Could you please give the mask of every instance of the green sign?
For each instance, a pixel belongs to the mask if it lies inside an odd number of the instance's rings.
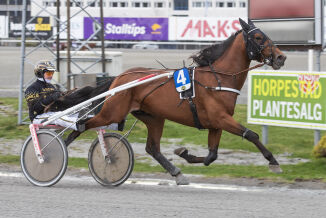
[[[248,77],[249,81],[248,88],[248,123],[257,124],[291,127],[315,129],[326,130],[326,72],[313,72],[313,73],[289,71],[250,71]]]

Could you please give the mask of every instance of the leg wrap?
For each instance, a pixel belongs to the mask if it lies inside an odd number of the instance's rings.
[[[248,130],[247,128],[243,134],[243,138],[247,139],[248,141],[253,142],[257,140],[259,140],[259,135],[249,129]]]
[[[173,176],[177,176],[181,171],[180,169],[176,167],[169,161],[160,153],[156,153],[153,157],[160,163],[162,167],[166,170]]]
[[[205,159],[204,161],[204,165],[207,166],[211,163],[217,159],[217,149],[213,149],[215,150],[209,150],[209,154],[208,155]]]

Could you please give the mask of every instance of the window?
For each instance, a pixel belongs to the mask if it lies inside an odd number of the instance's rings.
[[[203,2],[203,7],[212,7],[212,2],[211,1],[207,1],[207,0]]]
[[[154,5],[154,7],[159,8],[163,8],[163,2],[155,2]]]
[[[224,7],[225,6],[224,2],[220,1],[217,1],[216,3],[216,7]]]
[[[88,1],[87,4],[88,5],[91,7],[95,7],[95,1]]]
[[[188,0],[174,0],[174,10],[188,10]]]
[[[193,7],[199,8],[200,7],[212,7],[212,2],[210,1],[204,0],[200,0],[202,1],[194,1],[193,3]]]
[[[133,7],[139,8],[141,4],[139,3],[141,2],[133,2]]]
[[[118,2],[110,2],[110,7],[118,7]]]
[[[120,2],[120,7],[128,7],[128,2]]]
[[[143,2],[142,5],[142,7],[150,7],[150,3],[148,2]]]
[[[196,2],[193,2],[193,7],[197,8],[202,7],[202,2],[198,1],[194,1]]]
[[[128,2],[122,2],[119,1],[115,2],[110,2],[109,5],[111,7],[127,7],[128,6]]]
[[[239,3],[239,7],[242,8],[246,8],[246,2],[244,2],[240,1]]]
[[[80,0],[79,1],[75,1],[75,6],[78,7],[82,7],[83,6],[83,2]],[[56,2],[55,3],[56,5]]]
[[[50,7],[54,6],[54,1],[43,1],[43,6],[46,7]]]
[[[8,1],[9,5],[22,5],[23,4],[22,0],[10,0]],[[0,4],[5,5],[7,5],[7,0],[4,0],[0,2]],[[50,2],[52,1],[47,1]]]
[[[233,7],[235,7],[235,2],[227,2],[227,6],[228,8]]]
[[[7,0],[0,0],[0,5],[6,5],[7,4]]]
[[[98,7],[102,6],[100,5],[100,1],[97,1],[96,6],[97,4],[97,8]],[[103,0],[103,7],[106,7],[106,1]]]

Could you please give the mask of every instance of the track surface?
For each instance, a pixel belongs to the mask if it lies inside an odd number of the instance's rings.
[[[121,186],[114,188],[105,188],[99,185],[89,176],[66,175],[55,187],[43,188],[33,186],[18,172],[12,172],[0,171],[0,203],[1,217],[229,217],[233,218],[244,217],[300,217],[304,218],[311,217],[324,217],[326,210],[324,206],[326,199],[326,190],[290,189],[286,188],[252,187],[227,185],[192,183],[188,186],[176,186],[173,180],[165,180],[132,178]]]

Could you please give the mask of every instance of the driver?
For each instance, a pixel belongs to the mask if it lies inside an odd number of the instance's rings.
[[[58,99],[63,93],[59,90],[54,87],[51,83],[52,77],[56,70],[54,66],[50,61],[46,60],[42,60],[37,63],[34,69],[34,73],[37,78],[37,80],[28,87],[25,92],[25,97],[29,110],[29,118],[33,124],[40,124],[44,119],[48,118],[58,112],[50,112],[44,113],[45,107]],[[75,123],[78,119],[78,113],[70,115],[66,115],[54,121],[53,124],[61,126],[70,128],[81,132],[85,130],[85,125],[83,124]]]

